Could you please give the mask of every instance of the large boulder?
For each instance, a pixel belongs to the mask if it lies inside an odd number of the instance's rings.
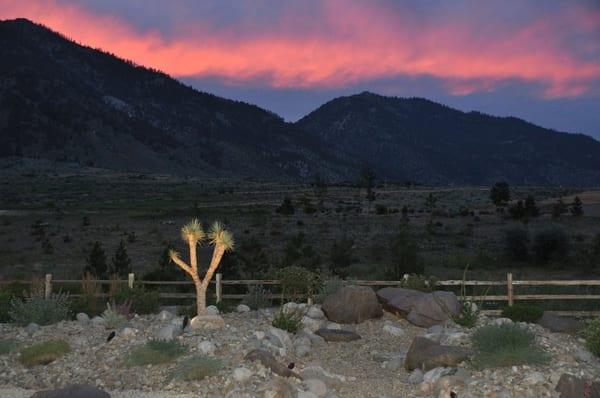
[[[426,371],[439,367],[453,367],[469,358],[469,352],[463,348],[454,346],[445,346],[423,337],[415,337],[410,347],[405,360],[404,365],[407,370],[413,370],[419,368]]]
[[[596,382],[586,382],[585,380],[569,374],[562,374],[555,388],[561,398],[578,398],[582,397],[591,398],[600,398],[600,383]]]
[[[459,314],[460,310],[460,304],[456,296],[453,292],[439,291],[429,293],[403,288],[393,288],[389,287],[378,290],[376,295],[383,306],[385,310],[407,319],[411,323],[420,327],[430,327],[434,325],[442,323],[450,318],[450,316]]]
[[[32,395],[31,398],[110,398],[110,394],[94,386],[86,385],[72,385],[67,387],[51,390],[46,390],[37,392]]]
[[[553,332],[568,333],[576,333],[582,329],[583,325],[581,321],[575,318],[571,317],[566,317],[546,312],[544,312],[541,318],[536,322],[541,326]]]
[[[333,294],[326,298],[321,308],[330,321],[341,323],[360,323],[368,319],[381,317],[383,315],[382,308],[375,294],[371,288],[363,286],[347,286],[339,289]]]

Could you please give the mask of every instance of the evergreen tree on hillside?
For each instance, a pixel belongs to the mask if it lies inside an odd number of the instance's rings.
[[[110,275],[117,275],[121,277],[127,276],[131,271],[131,260],[128,255],[123,240],[121,240],[119,245],[116,250],[113,258],[110,270]]]
[[[497,182],[491,187],[490,194],[490,198],[493,203],[498,207],[505,207],[510,200],[510,188],[508,182],[500,181],[502,182]]]
[[[108,275],[107,274],[108,269],[107,265],[105,252],[100,243],[101,242],[95,241],[86,259],[86,265],[84,269],[84,273],[89,273],[95,277],[101,279],[106,279]]]
[[[577,196],[576,196],[573,201],[570,208],[571,214],[574,216],[582,216],[583,214],[583,204],[579,197]]]

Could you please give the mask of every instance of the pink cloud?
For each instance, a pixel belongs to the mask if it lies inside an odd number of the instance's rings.
[[[80,6],[59,4],[54,0],[26,1],[0,0],[0,19],[25,17],[48,26],[81,43],[102,49],[144,65],[162,70],[177,77],[199,77],[216,76],[235,85],[261,78],[273,87],[286,88],[332,88],[378,79],[392,78],[398,76],[430,76],[442,80],[449,93],[461,95],[479,91],[490,91],[504,80],[521,80],[542,88],[540,95],[546,98],[583,96],[592,84],[600,80],[600,65],[595,57],[584,58],[574,52],[555,28],[557,24],[577,26],[578,34],[598,37],[600,12],[590,14],[573,7],[564,15],[545,15],[531,21],[527,25],[482,32],[465,18],[447,19],[431,23],[415,17],[409,10],[401,11],[370,3],[353,3],[337,0],[325,3],[319,15],[319,23],[312,23],[306,31],[299,30],[298,16],[292,11],[279,17],[274,25],[260,32],[229,34],[199,20],[190,25],[186,35],[167,37],[157,30],[141,32],[114,15],[92,13]],[[593,54],[600,53],[600,41],[589,40],[580,46]]]

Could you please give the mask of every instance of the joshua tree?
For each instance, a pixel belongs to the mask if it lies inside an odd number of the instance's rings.
[[[233,249],[234,243],[232,234],[224,228],[220,222],[215,222],[212,226],[210,231],[206,234],[200,222],[196,219],[192,219],[189,223],[182,227],[181,232],[182,239],[189,245],[190,261],[189,265],[184,262],[180,257],[179,253],[174,250],[170,250],[169,255],[171,260],[183,270],[190,275],[195,285],[197,297],[197,315],[206,315],[206,292],[210,281],[214,273],[218,267],[225,252]],[[196,248],[198,244],[202,244],[207,237],[210,244],[214,246],[212,258],[204,278],[200,277],[198,268]]]

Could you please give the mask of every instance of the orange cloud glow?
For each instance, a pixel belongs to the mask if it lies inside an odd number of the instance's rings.
[[[555,34],[556,16],[542,17],[524,26],[508,30],[492,39],[480,35],[476,28],[465,21],[449,20],[441,24],[421,25],[408,13],[390,12],[380,5],[368,2],[347,3],[333,0],[323,7],[324,15],[320,16],[328,25],[321,30],[293,31],[285,29],[286,18],[293,19],[294,15],[283,16],[279,22],[280,32],[233,36],[219,32],[199,21],[193,25],[193,34],[168,37],[157,30],[140,31],[122,19],[112,15],[93,13],[81,6],[60,4],[55,0],[34,1],[0,0],[0,19],[24,17],[43,24],[83,44],[105,50],[143,65],[159,69],[177,77],[218,77],[232,84],[240,84],[257,79],[265,80],[271,87],[284,88],[339,87],[360,82],[404,76],[428,76],[441,79],[449,92],[458,95],[491,90],[502,81],[519,80],[540,85],[543,97],[575,97],[587,93],[590,83],[600,79],[600,64],[570,51]],[[576,23],[583,30],[590,32],[598,31],[600,12],[585,15],[573,8],[560,23]],[[599,43],[591,50],[598,51]]]

